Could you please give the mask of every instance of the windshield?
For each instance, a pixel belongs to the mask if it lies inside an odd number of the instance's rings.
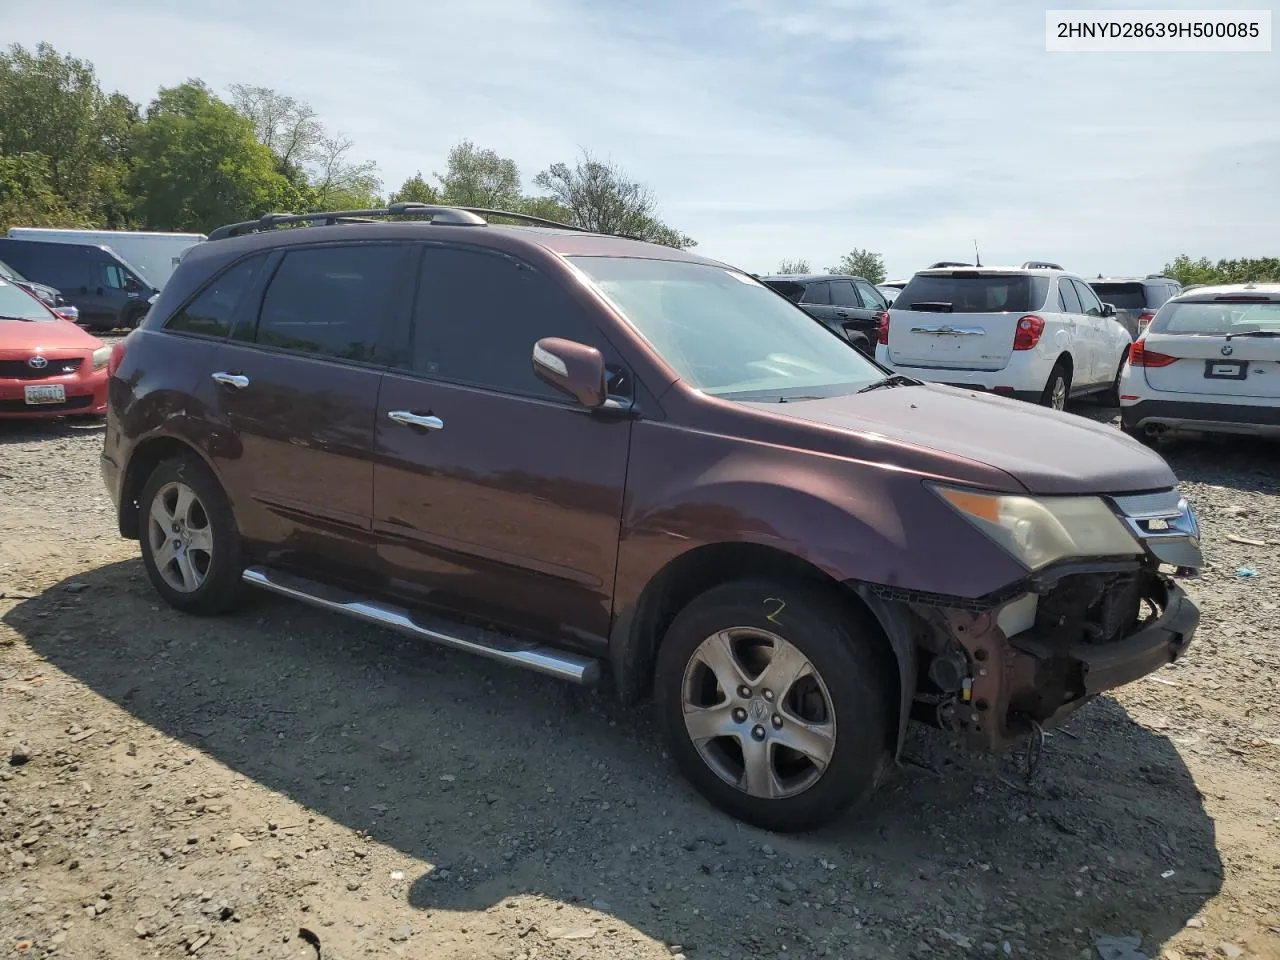
[[[846,395],[883,378],[884,373],[846,341],[751,277],[719,266],[675,261],[606,257],[570,257],[571,261],[685,381],[706,393],[730,399],[792,399]]]
[[[1147,294],[1145,286],[1141,283],[1094,283],[1088,284],[1104,303],[1110,303],[1118,309],[1131,310],[1141,310],[1147,307]]]
[[[1042,308],[1048,293],[1048,277],[1008,273],[983,273],[970,270],[939,274],[919,274],[912,278],[894,302],[893,307],[899,310],[916,309],[928,312],[976,313],[1005,312],[1024,312]]]
[[[32,295],[4,280],[0,280],[0,318],[34,321],[54,321],[58,319]]]
[[[1236,335],[1255,332],[1280,332],[1280,302],[1262,299],[1254,301],[1171,302],[1159,311],[1151,325],[1152,333],[1199,335]]]

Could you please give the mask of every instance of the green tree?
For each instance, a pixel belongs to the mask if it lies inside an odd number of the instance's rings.
[[[1269,282],[1280,282],[1280,258],[1273,257],[1230,260],[1223,259],[1213,263],[1206,256],[1193,261],[1187,254],[1181,254],[1164,267],[1163,274],[1185,286],[1194,284],[1241,283],[1250,281]]]
[[[784,275],[792,275],[807,274],[811,272],[809,263],[806,259],[801,258],[797,259],[783,259],[779,264],[777,272]]]
[[[323,136],[315,148],[310,159],[311,177],[311,191],[310,208],[316,210],[353,210],[379,207],[382,201],[378,194],[382,183],[376,175],[376,163],[371,161],[353,162],[348,158],[354,143],[344,135]]]
[[[696,245],[692,239],[658,219],[656,198],[648,187],[630,179],[614,163],[600,160],[585,151],[574,166],[558,162],[536,176],[534,183],[571,214],[572,224],[601,233],[630,236],[678,248],[686,248]]]
[[[393,191],[388,199],[388,203],[407,202],[413,202],[427,204],[437,204],[441,201],[436,191],[423,177],[420,171],[412,177],[406,179],[399,189]]]
[[[434,174],[441,184],[441,198],[447,204],[498,209],[515,209],[521,202],[521,179],[517,165],[512,159],[502,157],[490,149],[479,149],[469,140],[463,140],[451,149],[448,156],[446,172]]]
[[[300,198],[293,184],[276,169],[276,157],[255,138],[253,124],[215,96],[201,81],[192,80],[179,86],[161,90],[134,138],[135,165],[128,178],[129,189],[137,197],[136,210],[149,228],[206,231],[224,223],[254,218],[271,210],[295,208]]]
[[[56,210],[33,200],[26,205],[32,216],[123,226],[128,216],[128,200],[123,191],[131,129],[138,121],[138,107],[121,94],[105,94],[99,86],[91,63],[58,54],[52,46],[42,43],[32,52],[16,44],[0,55],[0,156],[28,158],[21,163],[27,178],[38,165],[44,167],[40,179],[57,199]]]
[[[856,248],[850,252],[844,255],[838,263],[829,269],[829,273],[861,277],[874,284],[879,284],[886,278],[886,272],[882,256],[869,250]]]
[[[48,159],[40,153],[24,153],[10,156],[0,155],[0,232],[12,226],[68,227],[84,227],[91,225],[69,207],[52,187]]]

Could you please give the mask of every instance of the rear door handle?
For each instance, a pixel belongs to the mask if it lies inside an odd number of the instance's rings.
[[[217,383],[237,389],[244,389],[249,385],[250,381],[246,376],[224,372],[217,372],[212,375],[212,379]]]
[[[421,428],[430,431],[438,431],[444,429],[444,422],[441,418],[431,415],[420,415],[407,411],[389,411],[387,415],[390,420],[403,425]]]

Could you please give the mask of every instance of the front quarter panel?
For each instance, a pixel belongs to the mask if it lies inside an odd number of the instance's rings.
[[[839,581],[854,581],[963,597],[982,597],[1019,579],[1026,571],[926,488],[921,473],[874,460],[837,457],[786,446],[764,444],[652,422],[640,422],[635,428],[619,557],[615,611],[632,606],[651,578],[675,557],[700,546],[737,542],[769,546],[809,562]],[[975,476],[938,476],[957,482],[976,482]]]

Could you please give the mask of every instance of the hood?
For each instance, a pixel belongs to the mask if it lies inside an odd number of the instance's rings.
[[[33,322],[10,320],[0,320],[0,352],[20,351],[91,351],[104,345],[100,340],[72,323],[60,319],[46,322]]]
[[[1010,475],[1033,494],[1112,494],[1173,488],[1177,478],[1162,457],[1114,427],[1020,401],[933,384],[919,386],[888,388],[836,398],[749,405],[762,411],[857,432],[874,433],[893,440],[980,462]]]

